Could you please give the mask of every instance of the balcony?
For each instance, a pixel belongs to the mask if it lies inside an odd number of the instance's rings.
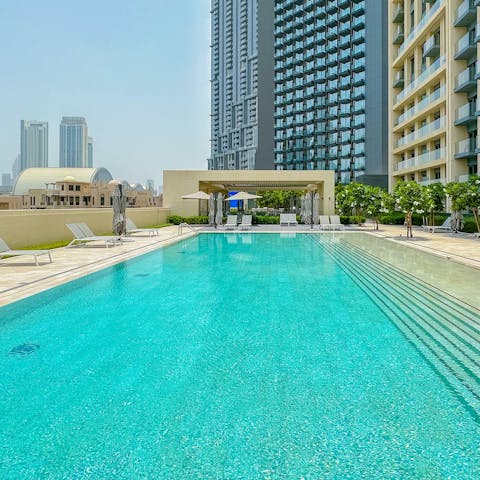
[[[413,28],[403,44],[399,47],[398,52],[397,58],[404,52],[414,39],[418,38],[419,33],[441,7],[445,2],[445,0],[437,0],[431,7],[423,16],[417,25]]]
[[[445,54],[439,58],[431,65],[426,69],[413,81],[401,92],[397,96],[396,103],[400,102],[405,99],[408,95],[418,87],[445,64]]]
[[[468,32],[462,37],[460,39],[457,43],[456,52],[454,56],[455,60],[460,60],[469,58],[476,55],[477,49],[476,40],[476,36],[475,31],[471,30],[473,31]]]
[[[456,110],[456,115],[454,125],[457,126],[466,126],[474,124],[476,125],[477,120],[476,115],[477,114],[476,109],[477,106],[476,103],[470,103],[470,102],[463,105]]]
[[[406,111],[397,118],[395,125],[398,125],[410,119],[435,102],[441,98],[445,98],[446,89],[444,85],[433,92],[418,103]]]
[[[435,162],[441,159],[445,158],[445,147],[440,149],[432,150],[418,156],[409,158],[409,159],[398,162],[394,167],[394,171],[408,170],[420,168],[421,167],[432,162]]]
[[[418,140],[428,136],[445,127],[445,117],[441,117],[429,123],[405,136],[400,138],[396,143],[396,147],[398,148],[402,147],[407,144]]]
[[[440,40],[438,36],[436,35],[431,35],[427,40],[423,46],[423,56],[426,57],[436,57],[439,55],[440,51]]]
[[[403,88],[404,86],[404,70],[396,72],[396,73],[394,77],[393,86],[395,88]]]
[[[397,45],[401,44],[404,40],[404,31],[403,26],[399,25],[396,30],[393,37],[393,42],[396,46]]]
[[[446,184],[446,179],[440,178],[436,179],[430,179],[419,181],[418,184],[422,186],[428,186],[436,183],[440,183],[444,185]]]
[[[476,157],[477,153],[476,152],[476,140],[475,136],[470,138],[467,138],[457,142],[455,148],[455,153],[454,158],[457,159],[472,157]]]
[[[404,19],[404,10],[403,5],[399,4],[397,4],[393,14],[393,22],[396,23],[402,23]]]
[[[457,10],[455,19],[454,24],[455,27],[463,27],[467,26],[476,19],[476,8],[474,4],[473,0],[464,0],[460,5]]]
[[[459,74],[456,79],[456,85],[455,90],[454,88],[455,93],[468,92],[475,90],[476,91],[477,86],[475,78],[475,69],[470,66]]]

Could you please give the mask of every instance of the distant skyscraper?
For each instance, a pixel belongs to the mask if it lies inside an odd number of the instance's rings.
[[[13,182],[12,181],[12,177],[10,173],[4,173],[1,175],[2,179],[2,186],[11,186]]]
[[[87,166],[90,168],[94,167],[93,166],[93,139],[92,137],[88,137],[88,157]]]
[[[12,165],[12,177],[14,181],[21,171],[21,156],[19,153],[15,159]]]
[[[274,0],[212,0],[211,5],[212,28],[211,33],[211,156],[209,160],[209,169],[273,169],[273,82],[274,58]]]
[[[20,158],[20,171],[33,167],[48,167],[48,123],[40,121],[31,121],[21,120],[20,125],[20,139],[21,143]]]
[[[154,180],[152,179],[147,179],[146,182],[146,189],[152,192],[153,193],[155,193],[155,189]]]
[[[87,168],[88,164],[88,130],[86,121],[84,117],[62,117],[60,128],[60,140],[59,163],[59,167]]]

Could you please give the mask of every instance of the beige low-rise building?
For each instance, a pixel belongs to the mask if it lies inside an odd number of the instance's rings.
[[[20,208],[35,209],[70,208],[93,208],[112,207],[112,195],[117,184],[111,184],[112,178],[111,174],[105,168],[32,168],[24,171],[20,174],[14,186],[12,195],[6,196],[0,196],[0,209],[16,209]],[[126,199],[128,207],[146,207],[161,206],[161,199],[155,197],[151,191],[138,184],[132,184],[121,182]]]

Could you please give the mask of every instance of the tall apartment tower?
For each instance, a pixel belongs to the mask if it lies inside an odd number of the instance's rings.
[[[276,0],[275,5],[275,168],[282,170],[318,169],[336,171],[336,183],[361,182],[386,186],[388,169],[388,119],[387,50],[386,46],[388,0]]]
[[[59,166],[62,167],[84,168],[88,166],[88,130],[86,121],[84,117],[62,117],[60,128],[60,139]]]
[[[466,181],[470,174],[479,173],[478,146],[477,140],[478,132],[477,117],[480,112],[477,101],[480,74],[477,44],[480,40],[480,31],[477,27],[480,17],[476,7],[480,5],[480,0],[396,0],[389,3],[389,74],[390,96],[389,139],[389,180],[391,189],[400,180],[414,180],[425,185],[439,182]]]
[[[37,167],[41,168],[48,167],[48,123],[41,121],[31,121],[21,120],[20,125],[20,139],[21,143],[20,154],[20,172],[28,168]]]
[[[87,156],[87,166],[88,168],[92,168],[93,166],[93,139],[92,137],[88,137],[88,143],[87,147],[88,151]]]
[[[274,0],[212,0],[211,5],[211,98],[211,155],[208,161],[209,169],[273,169],[273,42]]]

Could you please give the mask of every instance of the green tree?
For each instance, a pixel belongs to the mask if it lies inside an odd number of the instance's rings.
[[[394,206],[394,201],[391,195],[379,187],[370,186],[366,186],[365,190],[367,199],[366,214],[371,218],[372,218],[375,224],[375,230],[378,230],[378,223],[379,225],[378,217],[383,213],[388,213],[393,210]]]
[[[469,204],[469,195],[470,187],[467,182],[451,182],[446,185],[445,190],[451,202],[452,216],[452,225],[455,230],[459,229],[461,214],[462,211],[467,209]],[[457,221],[453,221],[454,217]]]
[[[440,212],[444,210],[445,192],[445,186],[440,183],[435,183],[430,185],[429,185],[422,188],[422,194],[421,198],[422,210],[430,216],[429,224],[433,226],[435,222],[434,220],[436,212]]]
[[[281,208],[289,209],[292,199],[296,200],[296,198],[300,196],[302,192],[296,191],[270,190],[266,191],[262,191],[258,193],[262,198],[258,199],[257,203],[259,207],[265,207],[278,209]]]
[[[480,232],[479,207],[480,208],[480,176],[472,176],[468,183],[467,206],[470,210],[471,209],[474,217],[477,229],[477,232]]]
[[[414,213],[424,214],[422,202],[422,188],[416,181],[403,182],[405,181],[399,181],[395,186],[393,194],[397,207],[400,208],[405,215],[405,219],[407,222],[407,216],[410,216]]]

